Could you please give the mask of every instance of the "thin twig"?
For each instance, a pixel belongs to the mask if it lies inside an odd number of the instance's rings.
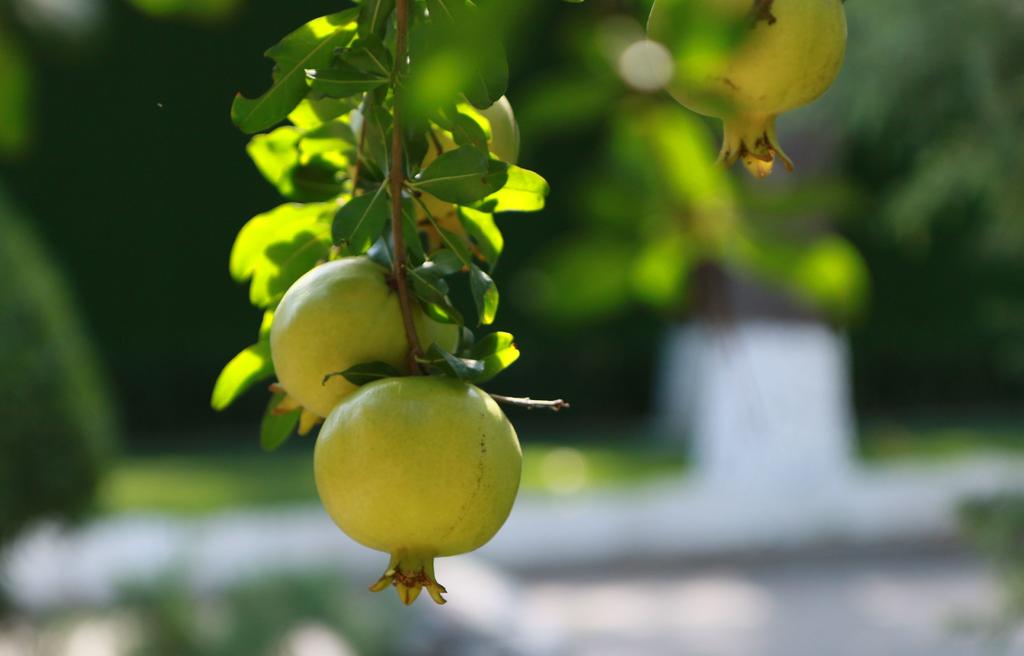
[[[437,151],[437,156],[440,157],[440,155],[444,154],[444,148],[433,129],[429,130],[429,136],[434,146]]]
[[[392,82],[394,91],[390,173],[389,177],[391,196],[391,231],[394,248],[393,263],[394,283],[398,294],[406,337],[409,347],[408,361],[410,372],[414,374],[422,373],[417,360],[422,354],[412,314],[412,304],[406,272],[406,249],[403,227],[403,210],[402,195],[405,184],[404,146],[400,110],[400,78],[406,62],[409,19],[409,0],[396,0],[396,29],[395,68]]]
[[[425,219],[435,231],[440,239],[449,250],[459,259],[463,266],[463,270],[468,270],[472,263],[470,257],[470,260],[463,259],[459,251],[453,244],[451,239],[441,228],[425,203],[419,195],[413,195],[413,200],[418,204],[422,211]],[[471,244],[471,249],[475,247]]]
[[[528,397],[524,398],[510,397],[501,395],[491,394],[491,396],[496,402],[507,405],[525,408],[529,410],[549,410],[554,412],[558,412],[571,407],[569,403],[561,399],[549,401],[535,400]]]

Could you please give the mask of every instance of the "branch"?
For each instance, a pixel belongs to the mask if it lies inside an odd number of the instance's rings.
[[[569,403],[561,399],[549,401],[534,400],[530,398],[520,398],[491,394],[490,396],[497,402],[502,404],[524,408],[528,410],[549,410],[554,412],[558,412],[571,407]]]
[[[393,260],[393,276],[399,299],[405,332],[409,348],[408,360],[410,372],[416,374],[421,372],[417,359],[422,355],[412,313],[412,301],[409,290],[406,272],[406,247],[403,228],[402,195],[405,184],[405,170],[403,133],[400,111],[400,78],[406,63],[409,20],[409,0],[396,0],[396,30],[395,67],[393,75],[393,111],[391,157],[389,178],[391,197],[391,232],[394,249]]]

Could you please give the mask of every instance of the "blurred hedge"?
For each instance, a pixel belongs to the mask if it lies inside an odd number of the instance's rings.
[[[0,546],[31,521],[43,517],[75,518],[89,507],[110,452],[115,425],[111,403],[91,347],[84,334],[66,288],[55,267],[25,223],[15,216],[0,190],[0,378]]]

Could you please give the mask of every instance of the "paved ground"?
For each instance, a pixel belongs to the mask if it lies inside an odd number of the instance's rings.
[[[964,552],[921,546],[901,549],[790,553],[754,561],[637,561],[631,564],[580,567],[569,573],[506,574],[470,557],[445,561],[444,581],[452,592],[448,607],[418,603],[408,617],[434,622],[436,640],[411,642],[401,653],[416,656],[1024,656],[1024,633],[1000,650],[992,642],[956,626],[994,616],[999,591],[983,563]],[[124,628],[108,620],[86,622],[74,631],[65,648],[45,653],[63,656],[123,656]],[[38,637],[30,631],[0,631],[0,656],[37,656]],[[317,646],[290,651],[291,656],[321,656],[350,653]]]
[[[420,602],[406,617],[435,623],[440,649],[422,639],[407,652],[416,656],[939,656],[1024,655],[1024,635],[1000,653],[978,636],[954,633],[953,624],[994,614],[999,592],[983,564],[965,554],[918,547],[896,552],[870,548],[884,543],[933,544],[954,535],[957,500],[1024,486],[1024,471],[1018,462],[977,461],[942,467],[872,468],[809,494],[801,482],[772,494],[753,486],[725,489],[697,481],[567,497],[523,497],[501,534],[477,555],[440,560],[437,574],[452,593],[444,609]],[[146,583],[174,570],[201,596],[274,570],[340,569],[350,581],[374,581],[387,559],[344,538],[317,506],[230,512],[208,517],[114,516],[71,530],[45,524],[24,537],[0,560],[0,578],[21,607],[36,609],[109,603],[125,583]],[[0,630],[0,656],[35,654],[15,632]],[[87,651],[55,651],[62,656],[121,656],[123,649],[95,650],[100,641],[89,632]],[[754,563],[724,559],[730,553],[780,554]],[[846,544],[847,550],[824,554],[821,547]],[[326,656],[321,649],[292,656]],[[638,566],[612,566],[627,558]]]
[[[983,564],[963,553],[913,550],[896,553],[844,553],[744,564],[670,567],[612,570],[607,577],[591,573],[563,579],[539,578],[526,584],[523,599],[528,616],[523,623],[538,631],[562,633],[566,641],[565,653],[575,656],[984,656],[992,654],[1024,654],[1024,635],[1001,651],[989,641],[956,629],[956,625],[993,613],[998,593]]]

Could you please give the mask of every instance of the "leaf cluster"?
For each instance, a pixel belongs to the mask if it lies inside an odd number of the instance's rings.
[[[235,281],[249,284],[251,303],[265,313],[257,342],[237,355],[225,368],[216,385],[211,403],[217,410],[228,406],[253,384],[274,375],[268,340],[274,311],[288,287],[318,263],[341,257],[366,256],[391,269],[397,257],[404,261],[412,296],[430,318],[459,326],[464,339],[456,354],[432,346],[419,363],[430,372],[477,382],[488,381],[519,358],[512,336],[501,331],[476,337],[471,329],[493,325],[501,299],[493,277],[505,244],[494,214],[537,211],[544,206],[549,187],[540,175],[498,158],[491,150],[491,123],[482,112],[503,98],[508,84],[508,68],[498,29],[487,10],[468,0],[416,0],[410,3],[409,47],[407,61],[397,61],[395,0],[365,0],[356,7],[311,21],[282,39],[265,53],[275,63],[272,86],[258,97],[236,96],[230,114],[240,130],[253,135],[247,150],[260,173],[289,202],[251,219],[240,231],[231,253],[230,272]],[[393,202],[390,175],[396,111],[401,115],[402,179],[400,205],[406,252],[396,252],[390,233]],[[264,427],[264,446],[293,430],[299,413],[272,414],[282,395],[272,397]],[[339,374],[359,385],[397,373],[378,363],[365,363]]]

